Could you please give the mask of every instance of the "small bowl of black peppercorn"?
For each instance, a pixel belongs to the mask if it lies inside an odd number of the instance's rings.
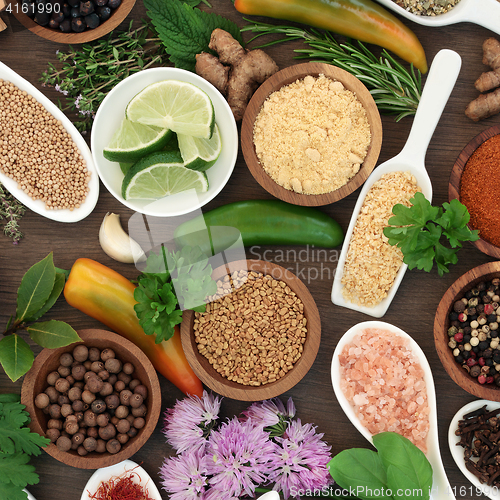
[[[452,284],[441,300],[436,313],[434,324],[434,335],[436,350],[445,369],[452,379],[462,388],[475,396],[493,401],[500,401],[500,262],[491,262],[477,267],[467,272]]]
[[[57,42],[72,44],[85,43],[99,38],[107,34],[119,25],[128,15],[135,4],[135,0],[12,0],[11,11],[18,20],[27,28],[34,33],[46,39]]]

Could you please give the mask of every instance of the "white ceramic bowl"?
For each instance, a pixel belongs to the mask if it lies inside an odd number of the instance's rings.
[[[187,214],[203,206],[214,198],[223,188],[231,176],[235,164],[238,151],[238,135],[235,120],[226,100],[214,86],[194,73],[180,69],[168,67],[160,67],[145,70],[126,78],[110,91],[97,111],[92,130],[91,145],[92,153],[99,176],[106,187],[116,199],[129,208],[143,214],[163,217]],[[222,151],[216,163],[206,172],[209,180],[209,188],[207,192],[198,194],[192,190],[165,197],[157,201],[145,200],[124,200],[121,194],[123,175],[117,163],[110,162],[103,157],[103,149],[107,146],[125,115],[125,108],[132,98],[150,84],[167,79],[177,80],[192,83],[207,93],[212,101],[215,111],[215,118],[221,135]]]
[[[149,474],[140,466],[136,463],[130,460],[126,460],[108,467],[97,469],[88,481],[82,493],[81,500],[91,500],[91,495],[95,493],[101,483],[109,480],[113,477],[119,476],[125,473],[125,472],[133,470],[135,480],[142,485],[146,486],[148,495],[154,500],[163,500],[155,484]]]
[[[89,183],[89,192],[83,204],[78,208],[71,211],[69,209],[55,210],[47,210],[44,202],[40,200],[34,200],[17,187],[17,182],[0,172],[0,181],[10,193],[28,208],[33,211],[47,218],[60,222],[77,222],[88,216],[94,209],[98,199],[99,193],[99,181],[90,150],[82,136],[64,113],[43,94],[30,83],[4,64],[0,62],[0,78],[12,83],[32,96],[46,108],[56,119],[61,121],[66,130],[71,136],[74,142],[78,147],[86,162],[87,169],[91,172],[91,177]]]
[[[448,435],[448,441],[451,454],[457,466],[468,480],[475,486],[476,492],[476,496],[483,494],[494,500],[500,500],[500,492],[498,487],[493,487],[480,483],[479,479],[466,469],[464,457],[464,448],[456,445],[460,441],[460,437],[455,435],[455,432],[458,427],[458,423],[463,417],[466,414],[476,410],[486,405],[488,411],[500,408],[500,403],[483,399],[474,401],[462,407],[454,416],[450,424]]]

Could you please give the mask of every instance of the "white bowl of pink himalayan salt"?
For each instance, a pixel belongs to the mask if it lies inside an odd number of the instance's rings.
[[[373,444],[372,436],[377,433],[389,431],[401,434],[409,439],[425,453],[433,469],[433,485],[431,497],[453,499],[452,491],[443,467],[439,447],[435,390],[431,369],[425,355],[414,339],[401,329],[388,323],[379,321],[366,321],[353,326],[342,336],[334,351],[331,368],[332,385],[338,402],[351,422],[369,442]]]

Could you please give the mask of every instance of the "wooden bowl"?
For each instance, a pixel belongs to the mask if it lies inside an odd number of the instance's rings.
[[[257,89],[249,103],[242,121],[241,136],[242,151],[247,165],[254,178],[264,189],[274,196],[282,200],[296,205],[317,206],[326,205],[337,201],[347,196],[362,185],[374,168],[378,159],[382,142],[382,124],[378,109],[369,91],[361,81],[349,73],[337,67],[328,64],[318,63],[306,63],[288,67],[275,74],[268,79]],[[254,122],[264,102],[271,93],[306,76],[311,75],[316,77],[321,74],[341,82],[345,88],[355,93],[358,99],[366,110],[372,139],[363,163],[358,173],[343,186],[328,193],[316,195],[301,194],[285,188],[276,183],[265,171],[261,165],[256,154],[253,139]]]
[[[452,349],[448,346],[449,338],[447,331],[450,323],[448,318],[449,314],[452,310],[454,302],[462,298],[467,291],[473,288],[482,281],[488,281],[494,278],[500,278],[500,262],[491,262],[479,266],[469,271],[456,280],[450,287],[441,299],[435,316],[434,327],[434,339],[436,349],[442,364],[450,377],[464,390],[480,398],[495,401],[500,401],[500,388],[494,384],[486,384],[482,385],[455,361]]]
[[[313,364],[319,348],[321,336],[321,323],[319,313],[313,298],[305,285],[294,275],[286,269],[271,262],[255,260],[243,260],[230,263],[231,272],[242,269],[246,269],[272,276],[276,279],[285,282],[304,304],[304,315],[307,320],[307,334],[302,355],[291,370],[283,377],[274,382],[259,386],[246,386],[233,381],[229,381],[218,373],[204,356],[199,353],[193,333],[194,312],[189,310],[183,311],[183,320],[181,326],[181,337],[183,348],[189,363],[196,374],[206,386],[223,396],[242,401],[258,401],[279,396],[297,384],[305,375]],[[212,277],[216,280],[221,279],[230,273],[225,266],[221,266],[213,271]]]
[[[21,11],[21,0],[11,0],[12,13],[21,24],[37,35],[50,41],[68,44],[80,44],[92,41],[102,37],[110,32],[114,29],[128,16],[134,5],[136,0],[123,0],[119,7],[113,11],[109,19],[104,22],[94,29],[87,29],[81,33],[64,33],[59,30],[41,26],[28,16]]]
[[[465,167],[469,159],[479,146],[492,137],[500,134],[500,125],[495,125],[482,132],[472,139],[462,151],[456,161],[451,172],[449,181],[448,194],[449,201],[456,199],[460,200],[460,189],[461,177]],[[485,240],[481,239],[470,243],[480,251],[495,258],[500,259],[500,248]]]
[[[160,414],[161,404],[161,392],[157,374],[153,366],[145,354],[131,342],[117,334],[108,331],[97,329],[85,329],[77,332],[83,342],[73,344],[57,349],[43,349],[35,359],[33,366],[26,375],[22,386],[21,401],[25,406],[31,417],[30,429],[38,434],[45,435],[49,418],[43,411],[35,406],[34,401],[36,396],[48,387],[46,380],[48,373],[58,370],[60,354],[72,351],[78,344],[84,344],[89,347],[96,347],[100,349],[109,348],[114,350],[117,358],[124,362],[131,362],[135,368],[134,377],[138,378],[148,389],[146,424],[135,437],[130,439],[117,454],[111,454],[107,452],[100,454],[94,452],[82,457],[74,450],[64,452],[60,450],[52,443],[43,449],[56,459],[70,466],[85,469],[96,469],[116,464],[130,457],[140,449],[150,437],[156,426]]]

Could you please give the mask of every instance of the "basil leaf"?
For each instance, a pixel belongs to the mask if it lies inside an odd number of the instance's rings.
[[[49,320],[51,321],[35,323],[26,329],[34,342],[45,348],[53,349],[66,346],[72,343],[81,341],[81,339],[73,328],[66,323],[55,320]]]
[[[46,258],[32,266],[23,277],[18,292],[17,301],[16,320],[20,322],[28,320],[42,308],[49,298],[54,287],[56,273],[53,261],[52,252]]]
[[[336,483],[357,497],[363,499],[392,500],[391,496],[386,496],[387,484],[387,476],[381,460],[378,454],[372,450],[353,448],[355,449],[345,450],[336,455],[328,464],[329,471]]]
[[[14,382],[27,372],[32,366],[34,359],[34,355],[29,346],[23,339],[16,334],[12,334],[5,337],[0,340],[0,362],[9,378]]]
[[[396,433],[390,432],[384,432],[374,436],[373,441],[381,461],[387,472],[387,484],[390,489],[395,492],[399,490],[415,492],[411,496],[405,498],[418,498],[422,500],[428,500],[432,486],[432,479],[433,473],[432,468],[424,453],[406,438]]]
[[[31,316],[30,320],[35,321],[44,315],[55,303],[59,297],[61,293],[64,288],[65,282],[65,275],[60,273],[56,273],[53,288],[49,297],[46,302],[38,312]]]

